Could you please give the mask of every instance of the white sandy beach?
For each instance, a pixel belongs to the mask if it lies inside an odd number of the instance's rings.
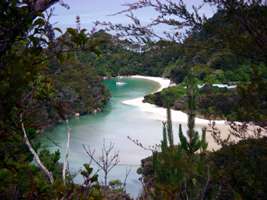
[[[166,109],[149,103],[143,103],[144,97],[140,97],[134,99],[123,101],[122,103],[129,105],[138,107],[144,112],[150,113],[151,118],[156,119],[154,120],[166,121]],[[170,80],[165,78],[147,76],[135,75],[129,77],[133,78],[144,79],[154,81],[160,84],[160,88],[154,92],[158,92],[172,85]],[[187,122],[188,115],[182,111],[172,110],[172,119],[173,123],[177,123],[186,124]],[[215,120],[216,126],[222,133],[226,138],[229,132],[229,130],[228,132],[229,127],[224,120]],[[209,149],[211,150],[220,148],[217,144],[213,139],[211,135],[207,134],[207,139],[209,143]],[[197,117],[195,122],[197,126],[198,125],[202,127],[207,126],[210,122],[210,120],[202,119]]]
[[[161,121],[165,121],[166,119],[166,109],[161,107],[159,107],[153,104],[143,102],[144,98],[145,97],[141,97],[133,99],[124,101],[122,102],[125,104],[139,107],[142,111],[151,113],[151,117],[153,117],[153,118]],[[145,76],[136,75],[134,76],[129,76],[132,78],[136,78],[150,80],[159,83],[160,87],[156,92],[158,92],[170,86],[172,82],[168,79],[159,77],[155,77]],[[187,123],[187,121],[188,115],[182,111],[172,110],[172,118],[173,122]],[[211,122],[209,120],[198,118],[196,118],[196,124],[199,125],[207,125]],[[222,120],[215,120],[216,125],[224,125],[226,121]]]

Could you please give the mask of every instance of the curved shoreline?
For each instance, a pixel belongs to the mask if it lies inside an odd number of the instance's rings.
[[[165,121],[167,117],[166,114],[166,109],[162,107],[159,107],[153,104],[143,102],[144,98],[145,97],[139,97],[137,98],[123,101],[122,103],[125,104],[138,107],[143,111],[146,112],[151,113],[151,117],[156,120]],[[170,79],[158,77],[144,76],[138,75],[128,76],[131,78],[133,78],[149,80],[156,82],[160,85],[160,88],[154,92],[159,92],[163,90],[165,88],[171,87],[171,83]],[[181,111],[173,110],[174,109],[171,110],[172,114],[172,121],[175,122],[183,123],[183,124],[187,123],[188,115],[185,113]],[[195,121],[196,125],[208,125],[211,121],[206,119],[196,118],[195,117]],[[226,120],[212,120],[212,122],[214,122],[218,125],[225,125]]]
[[[148,113],[150,113],[150,117],[155,120],[164,121],[167,119],[166,108],[156,106],[156,105],[148,103],[143,103],[144,97],[141,97],[137,98],[123,101],[122,103],[128,105],[138,107],[142,111]],[[225,120],[210,120],[198,118],[195,118],[195,124],[198,126],[203,127],[207,127],[211,122],[215,122],[216,126],[216,127],[221,133],[223,138],[227,138],[228,136],[230,127],[227,124]],[[169,79],[158,77],[143,76],[139,75],[135,75],[133,76],[129,76],[130,78],[134,78],[150,80],[159,83],[160,87],[159,89],[154,92],[159,92],[165,88],[167,88],[171,86],[171,82]],[[188,119],[188,115],[185,113],[181,111],[173,110],[172,108],[171,112],[172,116],[172,122],[174,123],[187,124]],[[217,143],[216,142],[211,134],[212,133],[208,131],[206,135],[206,138],[208,142],[208,149],[211,150],[217,150],[221,148],[221,146]]]
[[[209,125],[214,122],[216,126],[216,128],[221,134],[222,139],[227,139],[230,134],[231,127],[229,125],[226,120],[210,120],[199,118],[195,118],[195,124],[200,127],[207,127],[208,129],[206,136],[209,145],[208,148],[210,150],[217,150],[222,147],[216,142],[211,134],[211,130]],[[167,108],[159,107],[153,104],[143,102],[144,98],[143,96],[138,98],[132,99],[121,102],[128,105],[139,107],[143,112],[150,113],[150,118],[161,121],[166,121],[167,118],[166,109]],[[160,88],[154,92],[159,92],[165,88],[167,88],[173,85],[169,79],[158,77],[145,76],[137,75],[132,76],[128,76],[131,78],[136,78],[150,80],[156,82],[160,85]],[[187,124],[188,119],[188,115],[181,111],[173,110],[172,108],[171,112],[172,116],[172,122],[174,123]],[[252,136],[254,135],[254,131],[261,127],[253,125],[254,124],[249,124],[248,127],[247,134]],[[236,137],[231,134],[231,140],[236,142],[241,139]],[[263,134],[267,136],[267,132]],[[240,121],[235,123],[241,123]]]

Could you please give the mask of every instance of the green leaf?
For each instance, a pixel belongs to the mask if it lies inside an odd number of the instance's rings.
[[[91,182],[97,182],[98,180],[98,175],[97,174],[95,175],[91,178]]]
[[[63,33],[61,29],[57,27],[56,28],[55,26],[54,31],[60,32],[58,33]]]
[[[91,168],[89,164],[84,164],[84,166],[88,174],[91,174],[93,170],[92,166]]]
[[[183,125],[179,124],[179,137],[182,149],[185,149],[183,150],[188,151],[188,143],[186,137],[183,135],[182,126]]]
[[[45,25],[46,22],[45,21],[43,18],[39,18],[35,20],[33,24],[33,26],[40,26],[40,27]]]

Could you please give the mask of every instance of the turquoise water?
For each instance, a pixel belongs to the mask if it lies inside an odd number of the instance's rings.
[[[72,130],[71,137],[69,162],[71,171],[74,172],[78,172],[82,167],[84,163],[89,162],[89,158],[86,154],[82,146],[84,144],[90,146],[91,149],[95,149],[96,155],[100,155],[104,139],[108,145],[109,141],[115,144],[115,149],[119,151],[120,163],[111,173],[108,180],[119,179],[123,181],[125,177],[126,169],[131,169],[131,172],[128,178],[126,190],[133,196],[136,197],[140,191],[141,185],[140,185],[136,171],[140,164],[140,160],[151,154],[151,152],[143,150],[127,138],[127,136],[140,141],[146,146],[157,144],[160,143],[162,131],[161,122],[151,118],[148,113],[143,112],[137,107],[123,104],[122,101],[140,97],[157,90],[159,88],[159,84],[149,80],[129,78],[123,78],[118,81],[126,83],[122,85],[116,85],[116,79],[106,80],[105,81],[106,86],[111,90],[112,97],[109,103],[105,108],[103,112],[92,115],[84,116],[70,120],[70,125]],[[43,134],[40,139],[42,143],[51,150],[63,149],[62,155],[63,155],[66,141],[66,128],[64,124],[57,126]],[[77,176],[76,181],[81,183],[81,177]]]

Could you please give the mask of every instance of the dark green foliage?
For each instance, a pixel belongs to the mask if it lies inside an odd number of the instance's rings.
[[[57,65],[58,73],[51,73],[51,76],[54,81],[55,86],[57,93],[56,97],[57,101],[64,102],[69,110],[66,114],[72,115],[77,112],[82,114],[91,113],[97,109],[102,109],[107,102],[109,98],[109,93],[103,84],[101,78],[97,74],[94,68],[85,64],[83,64],[78,61],[71,59],[67,59],[69,60],[65,60],[63,64]]]
[[[210,119],[216,118],[220,118],[224,119],[226,118],[231,119],[229,118],[234,119],[233,114],[234,116],[234,110],[238,105],[239,98],[236,89],[231,89],[214,87],[207,85],[200,90],[200,92],[198,106],[198,113]]]
[[[262,39],[267,37],[266,30],[266,23],[262,23],[266,20],[266,6],[258,6],[248,7],[244,6],[240,10],[236,10],[228,13],[227,9],[221,9],[213,16],[203,23],[202,27],[197,31],[192,31],[182,44],[180,46],[179,58],[176,62],[172,62],[166,67],[164,75],[168,76],[177,83],[181,83],[186,75],[188,66],[197,65],[200,66],[198,70],[198,78],[206,82],[215,83],[225,83],[232,82],[249,81],[249,71],[251,68],[251,64],[256,63],[254,64],[266,63],[266,44]]]
[[[248,35],[243,31],[234,29],[233,26],[236,26],[237,19],[227,17],[223,11],[220,11],[205,22],[199,31],[192,32],[180,45],[173,42],[162,40],[148,43],[142,46],[134,44],[126,40],[122,40],[103,31],[99,31],[92,36],[89,40],[100,41],[102,43],[98,48],[101,52],[101,56],[97,57],[87,52],[83,52],[78,55],[83,62],[89,63],[96,68],[97,72],[103,76],[110,76],[123,75],[138,74],[154,76],[165,76],[171,78],[174,82],[179,83],[184,82],[189,66],[193,66],[197,68],[198,78],[203,81],[213,83],[248,81],[249,77],[248,70],[251,63],[262,61],[262,55],[256,56],[254,52],[246,49],[246,54],[240,54],[240,49],[245,49],[245,47],[240,48],[239,50],[232,45],[231,42],[237,42],[238,38],[244,42],[237,46],[250,42],[243,41]],[[227,39],[228,35],[233,36],[232,32],[235,32],[235,38]],[[74,35],[75,30],[71,30],[72,35]]]
[[[99,184],[98,181],[98,176],[97,174],[93,174],[93,168],[88,164],[84,164],[84,170],[81,171],[81,175],[82,175],[84,179],[83,186],[82,184],[80,195],[79,193],[76,195],[79,195],[79,199],[86,199],[91,198],[96,200],[98,199],[102,199],[102,197]]]
[[[161,152],[154,151],[152,157],[153,162],[154,182],[155,191],[151,191],[151,195],[153,199],[188,199],[196,200],[201,198],[208,199],[212,196],[210,191],[207,188],[209,184],[209,167],[205,161],[205,152],[207,148],[206,138],[206,133],[204,128],[201,139],[198,133],[194,129],[194,115],[189,116],[188,125],[188,129],[187,135],[188,139],[184,136],[181,125],[179,125],[179,134],[180,144],[174,147],[173,140],[173,135],[172,126],[168,125],[172,123],[170,111],[170,108],[167,108],[167,122],[163,124],[163,139],[161,143]],[[189,90],[193,88],[187,87],[191,96],[187,97],[193,99],[189,105],[189,109],[192,114],[194,110],[195,90]],[[203,154],[196,153],[197,151]]]
[[[40,47],[41,43],[40,42],[47,43],[46,37],[40,37],[40,33],[48,36],[46,28],[50,25],[45,26],[44,14],[43,13],[44,11],[54,4],[58,2],[58,0],[48,0],[42,3],[36,1],[32,2],[26,1],[13,0],[11,1],[0,1],[0,8],[1,12],[0,17],[1,18],[0,23],[0,68],[5,68],[8,61],[5,60],[5,57],[13,47],[14,44],[18,41],[26,39],[32,43],[34,47]]]
[[[179,99],[180,99],[186,95],[186,90],[185,86],[181,84],[181,85],[169,87],[169,88],[164,89],[160,92],[159,92],[152,94],[147,95],[144,97],[144,101],[146,102],[155,104],[162,107],[167,107],[167,105],[172,107],[175,106],[176,100]]]
[[[237,119],[236,108],[238,108],[239,102],[241,100],[238,94],[236,89],[218,88],[220,87],[212,86],[207,84],[203,87],[199,89],[198,101],[196,103],[197,108],[196,111],[196,115],[210,119],[225,119],[225,118],[234,120]],[[183,110],[181,111],[187,112],[187,103],[186,90],[183,85],[174,86],[166,89],[158,93],[152,94],[145,96],[145,101],[159,106],[166,107],[166,95],[170,94],[169,96],[171,103],[172,109],[179,110]]]
[[[209,178],[208,190],[207,190],[205,199],[211,199],[228,200],[245,199],[243,200],[265,199],[267,191],[265,185],[266,181],[267,149],[267,137],[257,139],[249,139],[241,141],[236,144],[225,146],[221,149],[215,152],[206,152],[206,158],[204,159],[203,154],[197,154],[193,157],[188,158],[188,154],[184,152],[180,146],[176,147],[172,154],[170,150],[165,150],[161,152],[155,152],[153,155],[153,170],[149,169],[149,159],[143,160],[143,174],[149,181],[150,187],[154,187],[151,199],[184,199],[182,195],[178,196],[174,196],[182,187],[178,187],[182,182],[186,176],[188,181],[190,176],[194,176],[194,184],[191,186],[189,181],[187,187],[190,192],[198,190],[191,190],[197,185],[199,190],[203,185],[200,184],[201,176]],[[155,185],[151,186],[151,181],[150,176],[154,177]],[[208,166],[208,168],[203,168],[203,166]],[[195,199],[192,195],[190,199]]]
[[[123,183],[119,180],[115,179],[117,180],[113,180],[109,182],[109,186],[115,191],[115,190],[119,191],[123,191]]]
[[[167,124],[166,124],[168,139],[170,148],[173,148],[174,145],[173,136],[172,122],[171,119],[171,110],[169,106],[166,110],[167,110]]]
[[[207,167],[204,160],[206,160],[200,155],[196,154],[192,155],[187,152],[182,145],[179,145],[174,147],[165,149],[165,147],[161,145],[161,152],[153,152],[153,159],[154,185],[152,186],[155,190],[151,190],[151,196],[155,199],[186,199],[186,195],[191,199],[198,199],[199,195],[205,190],[205,184],[209,183],[207,172]],[[205,194],[205,198],[208,199],[208,194]],[[151,185],[148,186],[151,187]]]
[[[49,98],[46,92],[51,91],[49,79],[45,78],[41,78],[45,68],[47,58],[42,48],[49,42],[49,38],[44,39],[40,36],[40,32],[44,37],[49,31],[44,28],[45,17],[40,13],[35,11],[27,4],[22,5],[21,1],[1,1],[0,6],[1,20],[0,27],[1,25],[0,38],[1,42],[0,69],[0,136],[0,150],[1,154],[0,171],[3,172],[1,179],[1,199],[36,199],[38,195],[38,199],[52,198],[53,192],[49,193],[47,192],[52,189],[47,180],[36,166],[32,163],[33,158],[24,142],[20,125],[19,116],[22,112],[27,116],[36,111],[34,106],[29,109],[28,106],[42,99],[45,101],[44,95]],[[46,152],[45,159],[52,156],[51,167],[57,162],[57,156]],[[30,140],[34,138],[37,132],[32,127],[29,131]],[[27,117],[26,123],[28,128],[33,124],[31,118]]]
[[[226,146],[218,151],[211,154],[209,159],[213,164],[215,171],[216,176],[214,178],[217,183],[222,185],[222,191],[219,200],[223,200],[230,199],[228,200],[237,199],[234,197],[239,195],[240,199],[249,200],[254,200],[265,199],[267,194],[266,182],[267,166],[267,138],[263,138],[261,139],[250,139],[242,141],[234,145]]]
[[[0,183],[0,199],[98,199],[102,198],[97,176],[89,165],[84,165],[85,169],[81,173],[84,178],[84,183],[81,187],[73,183],[72,177],[68,173],[68,182],[65,186],[61,180],[61,168],[59,152],[51,153],[46,150],[39,151],[40,158],[55,177],[55,183],[51,184],[33,161],[33,157],[24,142],[18,116],[23,115],[27,132],[31,141],[35,138],[38,129],[44,128],[70,116],[77,112],[84,114],[101,109],[107,101],[109,96],[102,84],[100,76],[110,76],[136,74],[159,76],[163,74],[179,84],[188,80],[187,95],[183,84],[166,90],[153,96],[148,96],[147,100],[167,107],[167,122],[163,124],[163,140],[161,144],[161,152],[154,152],[153,157],[155,189],[153,193],[156,199],[212,199],[211,189],[224,188],[219,199],[264,199],[266,195],[266,139],[243,141],[236,145],[226,147],[210,156],[213,166],[214,186],[211,187],[209,177],[209,164],[206,159],[206,148],[205,129],[201,135],[194,130],[194,119],[197,113],[247,121],[253,121],[260,125],[266,125],[267,99],[266,86],[266,46],[266,16],[267,18],[266,5],[253,1],[253,6],[241,5],[243,1],[219,1],[207,0],[221,6],[218,12],[198,28],[193,30],[181,44],[160,40],[143,46],[135,45],[126,40],[121,40],[102,31],[96,33],[90,37],[80,26],[79,18],[77,18],[78,29],[70,29],[61,37],[55,39],[55,31],[61,31],[52,27],[42,13],[58,0],[32,1],[5,0],[0,2]],[[170,109],[172,105],[188,112],[189,116],[187,137],[185,137],[180,124],[179,131],[180,145],[174,146]],[[234,82],[240,84],[236,91],[212,88],[202,88],[199,97],[200,101],[196,104],[196,81],[188,74],[189,68],[200,81],[209,83]],[[224,4],[235,2],[236,7]],[[39,150],[39,145],[34,145],[35,150]]]
[[[1,181],[0,190],[1,190],[0,195],[0,199],[11,199],[15,198],[22,199],[51,199],[56,193],[55,188],[53,188],[51,184],[49,184],[46,178],[43,174],[34,164],[29,164],[28,160],[23,160],[23,154],[20,155],[16,154],[19,156],[19,160],[14,160],[10,157],[8,160],[2,161],[0,172]],[[58,162],[59,158],[59,153],[57,152],[53,154],[46,151],[41,151],[40,155],[44,162],[49,168],[49,169],[53,171],[58,178],[60,171],[60,166]],[[27,155],[27,152],[24,152],[24,155]]]
[[[182,59],[179,58],[174,62],[169,63],[165,68],[163,74],[164,77],[168,77],[169,78],[174,82],[178,84],[183,82],[185,79],[187,74],[187,70],[185,65],[185,61]]]
[[[194,77],[192,72],[190,73],[189,71],[189,74],[187,78],[187,105],[188,121],[187,126],[188,124],[188,129],[187,133],[188,139],[185,138],[181,140],[181,142],[185,142],[188,144],[180,144],[183,146],[187,147],[186,151],[190,154],[194,154],[196,152],[200,150],[202,152],[206,151],[207,147],[207,145],[205,137],[206,135],[205,130],[204,128],[202,132],[202,136],[200,139],[199,133],[194,129],[195,127],[195,119],[197,107],[197,103],[198,89],[196,80]],[[183,137],[181,133],[181,129],[179,126],[179,136]]]
[[[79,57],[83,63],[85,62],[95,67],[99,75],[106,76],[129,75],[134,74],[138,74],[154,76],[161,76],[166,66],[176,61],[180,56],[179,45],[171,42],[165,41],[160,41],[148,44],[144,46],[136,45],[126,40],[121,40],[116,37],[109,34],[104,31],[100,31],[93,34],[90,40],[96,41],[100,41],[102,43],[98,47],[102,55],[98,57],[90,53],[86,52],[82,52],[78,54]]]
[[[267,102],[267,84],[265,66],[260,66],[258,67],[254,65],[253,67],[253,71],[251,76],[251,80],[249,83],[241,85],[237,88],[238,92],[240,96],[239,106],[236,110],[236,119],[248,122],[246,121],[254,121],[258,124],[264,126],[266,126],[266,122]]]
[[[60,160],[60,155],[61,157],[59,150],[58,150],[53,153],[50,152],[46,149],[42,149],[39,154],[40,158],[49,171],[52,172],[54,177],[58,180],[60,180],[62,177],[62,165],[59,160]],[[72,177],[68,177],[69,179]]]
[[[162,152],[166,151],[168,147],[168,140],[167,133],[166,122],[163,122],[163,140],[161,142],[161,148]]]
[[[238,66],[237,58],[232,52],[228,51],[220,51],[222,52],[218,52],[213,55],[212,55],[207,64],[212,68],[217,69],[221,69],[226,70],[233,69],[237,66]]]
[[[183,125],[179,124],[179,130],[178,134],[179,132],[179,136],[181,147],[181,148],[187,151],[188,151],[189,147],[188,148],[188,143],[186,137],[185,138],[183,131],[182,130],[182,126]]]
[[[72,195],[79,196],[81,187],[72,183],[72,178],[68,176],[69,182],[67,186],[62,183],[60,157],[59,152],[51,153],[46,150],[38,151],[40,145],[34,145],[34,149],[38,152],[40,158],[46,167],[53,173],[55,180],[55,184],[50,184],[46,177],[36,164],[31,153],[25,143],[21,128],[21,123],[19,116],[23,115],[23,119],[30,142],[36,137],[37,131],[50,125],[52,125],[76,112],[87,113],[103,106],[106,102],[109,96],[94,68],[80,64],[77,59],[73,58],[73,54],[65,51],[71,51],[64,42],[72,43],[73,48],[84,48],[84,43],[87,42],[86,33],[78,34],[79,38],[71,37],[71,40],[65,41],[61,38],[55,39],[55,30],[47,20],[45,16],[42,12],[53,4],[58,1],[44,1],[41,5],[39,1],[5,1],[1,1],[0,6],[0,49],[1,53],[0,58],[0,153],[1,160],[0,165],[0,199],[61,199],[63,195],[67,199],[73,199]],[[36,12],[35,4],[40,4]],[[62,48],[62,42],[64,45],[64,54]],[[65,109],[68,105],[71,109]],[[81,79],[84,81],[79,85]],[[74,66],[67,66],[67,63]],[[95,46],[91,44],[87,46]]]

